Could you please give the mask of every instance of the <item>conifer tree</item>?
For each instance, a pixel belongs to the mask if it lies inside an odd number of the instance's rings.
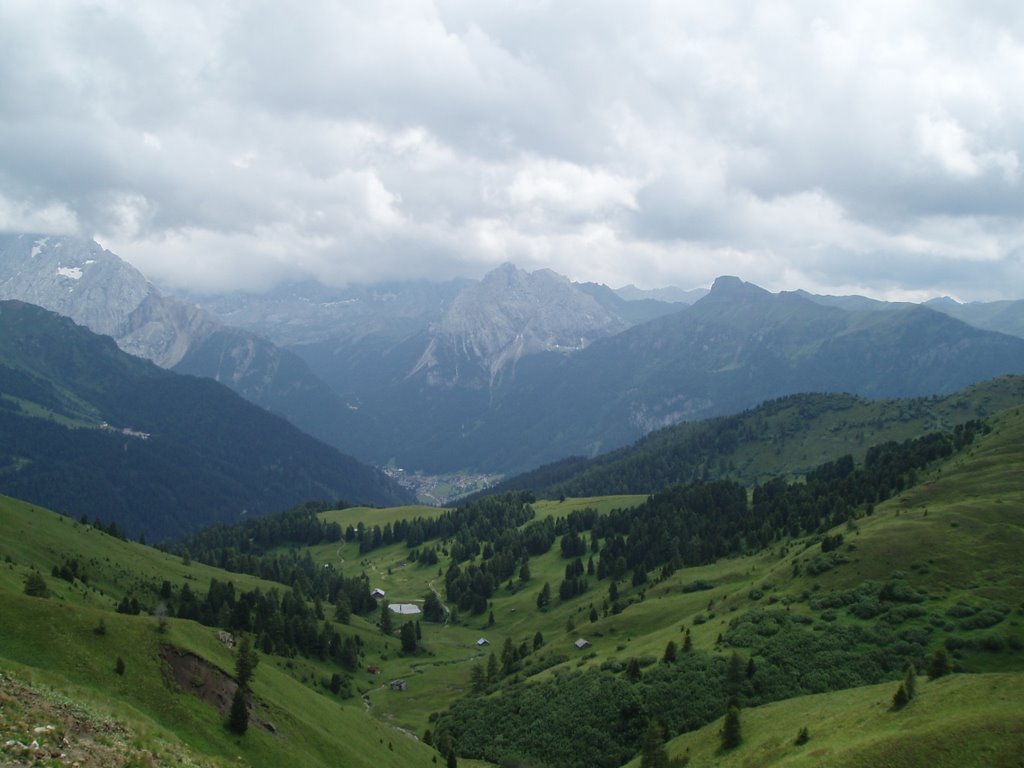
[[[678,656],[677,647],[674,641],[670,640],[667,644],[664,653],[662,661],[667,664],[674,663],[677,659]]]
[[[485,692],[487,685],[487,678],[482,664],[476,663],[471,669],[471,691],[478,694]]]
[[[916,681],[917,671],[915,666],[912,662],[908,664],[905,674],[903,684],[907,694],[908,700],[912,700],[916,694]]]
[[[245,693],[246,689],[242,686],[238,686],[234,693],[228,719],[228,726],[231,730],[240,735],[244,735],[247,730],[249,717]]]
[[[38,571],[33,570],[28,576],[25,581],[24,590],[24,594],[35,597],[49,598],[49,591],[44,578]]]
[[[551,592],[550,583],[546,582],[537,598],[537,607],[543,610],[549,605],[551,598]]]
[[[403,653],[414,653],[417,649],[415,626],[412,622],[407,622],[400,627],[400,640]]]
[[[248,687],[259,661],[258,657],[252,646],[251,639],[246,635],[241,638],[236,656],[236,678],[239,686]]]
[[[721,742],[723,750],[729,750],[735,748],[741,743],[742,739],[740,719],[740,711],[739,706],[731,703],[723,722],[723,727],[721,733]]]
[[[249,716],[247,698],[248,700],[249,685],[258,662],[258,657],[254,651],[249,636],[242,636],[236,654],[236,676],[237,686],[233,696],[228,719],[228,727],[237,734],[242,735],[247,731]]]
[[[902,709],[909,701],[909,697],[905,685],[901,682],[893,697],[893,708],[897,710]]]
[[[664,729],[655,720],[651,720],[643,738],[641,749],[641,768],[669,768],[669,760],[665,744],[665,736]]]
[[[951,667],[948,655],[945,649],[940,647],[933,654],[929,663],[928,672],[929,679],[932,680],[943,676],[951,672]]]
[[[634,658],[630,659],[627,665],[625,673],[630,680],[635,682],[639,680],[642,674],[638,659]]]

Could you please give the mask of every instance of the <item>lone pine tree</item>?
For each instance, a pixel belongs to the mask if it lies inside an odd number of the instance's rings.
[[[723,750],[730,750],[738,746],[742,741],[740,718],[740,710],[738,705],[731,704],[724,719],[721,734],[721,742]]]
[[[251,640],[246,636],[240,640],[238,650],[236,654],[236,676],[237,686],[233,695],[232,702],[228,718],[228,726],[231,730],[240,735],[244,734],[247,730],[249,718],[248,703],[249,684],[251,680],[258,662],[258,658],[252,647]]]

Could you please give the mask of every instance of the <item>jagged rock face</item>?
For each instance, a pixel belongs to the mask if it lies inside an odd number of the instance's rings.
[[[76,237],[18,234],[0,236],[0,298],[22,300],[66,316],[96,333],[111,336],[124,351],[148,359],[165,368],[176,366],[196,341],[210,335],[220,324],[200,308],[160,294],[139,271],[94,241]]]
[[[26,301],[66,316],[98,333],[118,337],[126,318],[155,291],[142,274],[94,241],[73,237],[18,234],[0,236],[0,298]]]
[[[116,339],[120,347],[125,351],[151,360],[162,367],[171,368],[178,364],[197,341],[207,337],[219,327],[219,323],[198,307],[161,296],[154,291],[123,321]]]
[[[229,328],[202,307],[160,294],[137,270],[93,241],[72,237],[16,234],[0,236],[0,299],[14,299],[34,304],[69,318],[97,333],[112,337],[123,351],[150,360],[161,367],[218,380],[254,403],[284,416],[301,428],[338,448],[347,431],[346,410],[325,384],[314,376],[297,356],[248,331]]]
[[[624,329],[626,323],[564,277],[546,269],[530,273],[506,264],[486,275],[483,280],[462,290],[432,329],[431,340],[411,373],[425,372],[430,383],[490,386],[508,368],[525,355],[548,351],[579,351],[595,340]]]

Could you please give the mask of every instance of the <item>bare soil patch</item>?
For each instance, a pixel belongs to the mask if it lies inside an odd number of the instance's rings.
[[[169,679],[180,688],[216,710],[222,718],[227,718],[237,685],[233,677],[215,665],[195,654],[164,643],[160,648],[161,656],[165,662]],[[249,712],[250,724],[276,734],[276,728],[270,723],[259,716],[255,699],[251,694],[247,703]]]

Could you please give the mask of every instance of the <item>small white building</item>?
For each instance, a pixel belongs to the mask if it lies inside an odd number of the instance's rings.
[[[582,638],[578,638],[574,644],[577,649],[582,650],[591,647],[591,644],[586,640]]]
[[[476,645],[480,647],[484,646],[489,645],[489,641],[486,638],[482,637],[476,641]]]
[[[390,603],[388,606],[389,610],[394,613],[400,615],[417,615],[421,613],[420,607],[411,603]]]
[[[385,591],[379,588],[374,588],[371,592],[371,597],[377,600],[382,599],[386,597]]]

